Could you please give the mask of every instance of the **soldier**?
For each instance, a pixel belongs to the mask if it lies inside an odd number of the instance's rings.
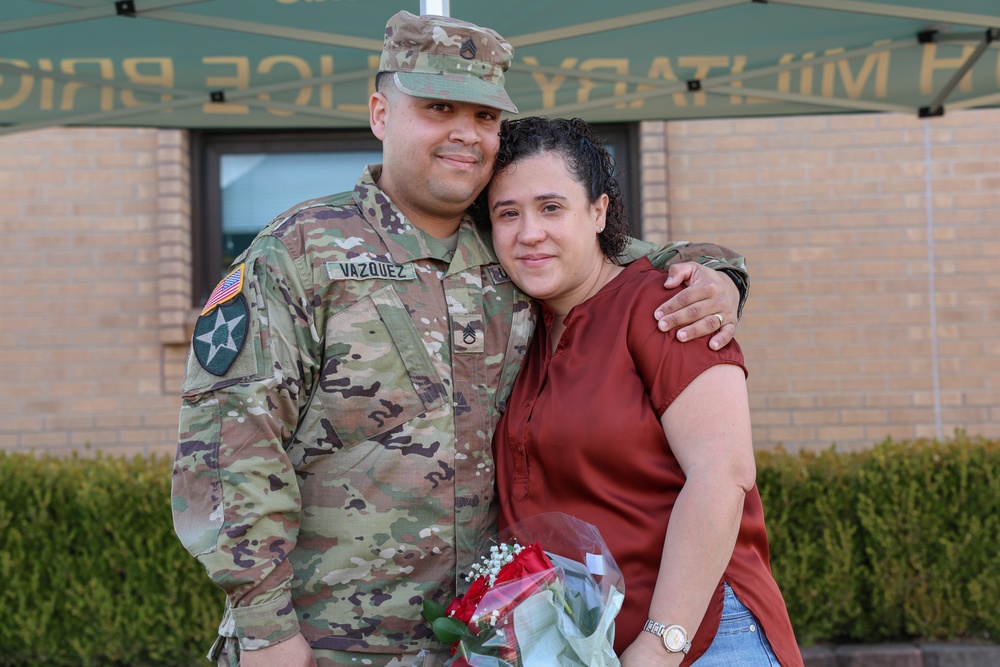
[[[487,234],[477,229],[466,211],[491,177],[502,111],[517,112],[502,84],[513,50],[497,33],[461,21],[399,12],[387,24],[376,92],[370,98],[370,127],[383,144],[383,164],[366,168],[353,191],[305,202],[278,216],[263,230],[211,296],[196,324],[184,386],[173,485],[174,526],[180,539],[228,596],[219,635],[209,657],[225,665],[261,666],[362,665],[402,667],[441,664],[447,656],[420,616],[424,598],[448,603],[496,521],[491,437],[534,328],[535,308],[500,269]],[[691,336],[714,332],[718,346],[732,338],[737,316],[737,288],[727,275],[687,262],[670,280],[694,283],[679,304],[664,304],[670,325],[687,325]],[[723,253],[716,247],[672,244],[659,254],[660,261]],[[742,260],[703,260],[743,282]],[[633,258],[651,249],[637,243]]]

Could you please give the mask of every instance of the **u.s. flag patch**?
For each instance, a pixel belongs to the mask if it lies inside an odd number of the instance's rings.
[[[218,284],[209,297],[201,313],[202,316],[208,313],[215,307],[231,300],[237,296],[243,289],[244,275],[244,270],[245,264],[240,264],[236,269],[229,274]]]

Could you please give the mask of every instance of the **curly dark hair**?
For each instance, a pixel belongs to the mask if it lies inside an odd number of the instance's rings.
[[[586,122],[580,119],[551,119],[536,116],[502,121],[500,132],[500,146],[493,172],[498,173],[506,167],[520,160],[551,151],[559,153],[566,161],[569,172],[582,184],[591,202],[596,201],[602,193],[609,196],[605,227],[598,237],[601,249],[607,258],[614,259],[622,255],[629,242],[629,225],[612,155]],[[485,191],[477,202],[477,218],[489,220]]]

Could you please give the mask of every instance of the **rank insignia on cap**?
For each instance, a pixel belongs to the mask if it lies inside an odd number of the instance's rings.
[[[242,291],[244,279],[244,270],[245,264],[240,264],[237,268],[224,278],[214,289],[200,315],[208,314],[215,306],[231,300]]]
[[[200,316],[196,322],[193,338],[193,349],[199,363],[208,372],[218,376],[225,374],[239,355],[247,338],[248,324],[248,308],[244,297],[237,292],[227,303],[219,303],[214,312]]]
[[[471,36],[462,43],[460,50],[460,55],[467,60],[475,59],[477,52],[477,48],[475,42]]]

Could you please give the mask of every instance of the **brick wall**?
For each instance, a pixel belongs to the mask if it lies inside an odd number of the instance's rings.
[[[882,439],[950,435],[956,427],[991,437],[1000,437],[1000,343],[995,336],[1000,310],[1000,111],[955,112],[929,121],[898,115],[853,115],[659,123],[646,123],[643,132],[644,222],[650,239],[716,240],[747,255],[752,277],[751,298],[738,334],[748,359],[755,439],[758,446],[823,447],[835,443],[848,450]]]
[[[891,436],[900,438],[951,433],[953,428],[1000,438],[1000,343],[994,335],[1000,312],[1000,110],[951,113],[928,122],[929,173],[923,121],[903,116],[871,115],[643,123],[642,136],[643,223],[649,240],[714,240],[744,252],[749,258],[753,282],[751,299],[738,335],[747,355],[756,444],[763,446],[854,448]],[[0,226],[6,242],[0,246],[0,359],[7,380],[0,385],[0,448],[58,452],[103,450],[125,455],[173,451],[179,390],[191,317],[190,181],[184,132],[111,128],[46,130],[0,137]]]
[[[0,228],[6,242],[0,245],[0,298],[4,310],[0,323],[0,366],[5,369],[5,381],[0,384],[0,448],[61,453],[99,449],[125,455],[172,451],[176,436],[178,372],[175,368],[184,348],[161,344],[163,276],[161,254],[168,253],[169,229],[175,224],[167,195],[190,200],[183,188],[187,171],[180,133],[144,129],[54,129],[0,137]]]

